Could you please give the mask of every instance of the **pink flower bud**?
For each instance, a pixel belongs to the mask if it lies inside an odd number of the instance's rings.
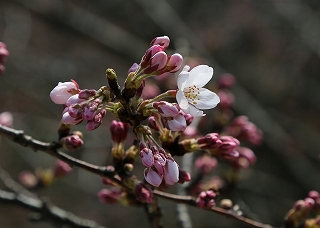
[[[65,124],[75,125],[80,123],[84,120],[83,119],[82,117],[76,117],[78,118],[71,117],[69,113],[68,112],[68,108],[65,108],[65,109],[62,116],[62,122]]]
[[[161,51],[159,52],[158,52],[154,55],[151,58],[147,67],[144,71],[145,74],[149,74],[156,71],[160,71],[165,68],[167,60],[167,54],[165,52]]]
[[[98,196],[100,200],[102,203],[111,204],[117,203],[121,197],[121,195],[122,191],[119,189],[103,189],[99,191]]]
[[[153,195],[152,191],[146,185],[142,183],[138,183],[134,188],[134,193],[137,198],[140,202],[145,203],[145,202],[150,204],[151,202],[152,204]]]
[[[221,139],[222,143],[219,147],[219,150],[224,151],[232,151],[240,145],[240,141],[235,138],[231,136],[222,136],[221,138],[220,136],[220,141]]]
[[[169,130],[176,131],[182,131],[186,129],[187,125],[185,117],[182,115],[180,114],[174,117],[170,120],[167,121],[167,126]]]
[[[85,90],[80,90],[79,95],[78,93],[79,99],[89,100],[88,99],[96,95],[97,91],[92,89],[83,89]]]
[[[178,164],[172,159],[174,158],[169,158],[171,159],[167,159],[167,160],[164,173],[164,178],[165,182],[169,185],[172,185],[179,181],[179,169]]]
[[[216,193],[212,190],[207,190],[209,191],[204,191],[200,193],[196,201],[198,206],[198,207],[203,208],[210,208],[215,205],[215,201],[214,201],[216,197]]]
[[[152,40],[150,44],[151,45],[159,45],[163,47],[163,49],[165,49],[169,46],[170,40],[168,36],[160,36],[162,37],[157,37]]]
[[[70,135],[62,138],[60,141],[60,142],[63,146],[63,147],[69,151],[73,151],[80,148],[84,145],[84,143],[82,139],[79,135],[73,134],[75,135]]]
[[[70,82],[65,82],[63,83],[59,82],[57,86],[50,92],[50,97],[53,102],[57,104],[65,104],[69,98],[73,95],[78,93],[79,91],[79,87],[77,83],[73,80]]]
[[[163,118],[164,117],[174,117],[178,115],[179,113],[179,111],[176,106],[168,102],[164,101],[159,101],[161,102],[155,102],[153,105],[153,107],[157,109]]]
[[[131,126],[127,123],[126,123],[119,121],[113,120],[110,125],[110,130],[112,138],[112,141],[116,143],[120,143],[126,140],[127,136],[128,130],[130,127]]]
[[[162,181],[162,175],[160,175],[155,171],[151,168],[146,168],[144,171],[144,177],[147,182],[156,187],[159,187]]]
[[[154,163],[154,159],[152,151],[148,148],[145,148],[141,150],[139,154],[141,158],[142,163],[147,167],[151,167]]]
[[[157,53],[163,50],[163,47],[159,45],[154,45],[152,46],[148,49],[147,50],[144,56],[143,56],[140,64],[142,68],[144,68],[150,65],[150,61],[153,56]]]
[[[179,170],[179,180],[178,182],[182,184],[186,182],[187,182],[191,181],[191,177],[190,173],[187,172],[183,170]]]
[[[154,166],[156,169],[158,174],[163,175],[165,169],[166,161],[165,155],[162,153],[155,153],[154,156]]]
[[[204,149],[214,149],[218,147],[222,144],[222,142],[219,138],[219,134],[217,133],[210,133],[202,137],[198,138],[197,143],[200,144],[201,148]]]
[[[60,160],[57,160],[54,166],[54,176],[57,177],[63,177],[70,173],[72,170],[72,168],[66,163]]]
[[[86,129],[90,131],[95,129],[99,127],[101,125],[103,117],[105,116],[106,112],[105,110],[101,110],[92,120],[88,121],[86,125]]]
[[[181,67],[183,62],[183,58],[180,54],[176,53],[168,57],[168,59],[167,64],[165,69],[167,72],[174,73],[180,70]]]
[[[320,196],[319,192],[318,192],[314,190],[312,192],[311,190],[308,194],[308,197],[314,199],[315,200],[319,198],[320,198]]]
[[[73,104],[75,105],[71,105],[65,109],[67,109],[67,111],[72,118],[81,118],[82,120],[82,114],[83,110],[81,106],[78,104]]]
[[[92,120],[95,116],[99,107],[99,106],[101,102],[101,101],[97,99],[95,100],[94,101],[89,103],[85,106],[83,110],[83,114],[82,115],[84,120]]]
[[[0,124],[5,126],[7,127],[11,127],[13,123],[13,117],[11,113],[9,112],[4,112],[0,113]]]

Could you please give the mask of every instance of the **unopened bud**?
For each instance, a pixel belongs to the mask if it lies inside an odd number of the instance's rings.
[[[152,40],[150,44],[151,46],[154,45],[159,45],[163,47],[163,49],[165,49],[169,46],[170,40],[168,36],[160,36],[162,37],[157,37]]]
[[[57,177],[63,177],[70,173],[72,170],[73,169],[69,166],[70,165],[60,160],[57,160],[54,166],[54,176]]]
[[[142,183],[138,183],[134,188],[134,193],[137,198],[140,202],[145,203],[145,202],[150,204],[151,202],[152,204],[153,195],[152,191],[146,185]]]
[[[112,138],[112,140],[114,143],[118,143],[118,144],[125,141],[127,137],[128,130],[130,126],[128,123],[126,123],[119,121],[113,120],[110,125],[110,130]]]
[[[60,142],[65,149],[69,151],[73,151],[80,148],[84,145],[84,143],[81,137],[77,134],[72,134],[74,135],[71,135],[64,137],[60,140]]]

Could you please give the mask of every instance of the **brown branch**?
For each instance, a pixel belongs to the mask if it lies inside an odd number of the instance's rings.
[[[58,223],[62,225],[68,224],[72,227],[77,228],[106,228],[99,225],[95,222],[91,220],[81,218],[52,204],[46,199],[39,199],[39,197],[32,193],[16,182],[11,178],[9,174],[0,167],[0,180],[4,183],[6,187],[14,192],[8,192],[0,189],[0,200],[3,203],[17,204],[26,208],[30,209],[34,212],[36,212],[41,215],[36,217],[38,221],[49,220],[53,221],[54,223]]]
[[[63,152],[58,150],[61,146],[58,142],[46,143],[32,138],[31,136],[25,135],[23,131],[14,129],[4,126],[0,124],[0,134],[7,137],[10,140],[21,145],[22,146],[30,148],[34,151],[42,151],[67,163],[71,166],[75,166],[88,171],[97,175],[109,178],[114,182],[125,188],[127,187],[114,175],[116,174],[114,168],[111,166],[99,166],[91,164],[79,159],[77,159]]]
[[[251,227],[262,228],[272,228],[272,226],[267,224],[265,224],[246,218],[242,216],[239,216],[229,211],[222,208],[217,207],[214,207],[210,208],[205,208],[203,209],[209,211],[225,216],[223,217],[231,218],[251,226]],[[162,198],[173,201],[177,203],[185,204],[191,206],[197,207],[196,201],[194,197],[188,196],[184,196],[172,194],[156,190],[154,190],[154,194]]]

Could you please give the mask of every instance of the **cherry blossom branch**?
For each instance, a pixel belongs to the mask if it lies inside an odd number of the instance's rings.
[[[111,166],[100,166],[94,165],[68,155],[58,150],[61,146],[58,142],[47,143],[34,139],[30,136],[24,134],[23,130],[17,130],[4,126],[0,124],[0,134],[5,136],[12,141],[21,145],[22,146],[30,148],[34,151],[42,151],[67,163],[71,166],[76,166],[83,169],[96,174],[100,176],[106,177],[110,179],[114,182],[126,188],[123,184],[115,175],[115,169]]]
[[[231,218],[251,226],[251,227],[262,228],[272,228],[272,226],[267,224],[265,224],[234,214],[229,211],[222,208],[217,207],[214,207],[210,208],[204,208],[204,210],[206,210],[225,216],[223,217]],[[185,196],[177,195],[160,191],[158,190],[154,190],[154,194],[162,198],[173,201],[177,203],[185,204],[191,206],[197,207],[196,199],[194,197],[190,196]]]
[[[62,146],[58,143],[48,143],[42,142],[32,138],[31,136],[25,135],[23,131],[10,128],[0,125],[0,135],[4,135],[9,139],[25,147],[28,147],[35,151],[40,150],[65,162],[72,166],[76,166],[83,169],[101,176],[106,177],[110,179],[115,182],[121,186],[130,189],[124,185],[121,180],[115,177],[115,172],[113,167],[97,166],[75,158],[57,150]],[[247,218],[231,213],[227,210],[217,207],[213,207],[206,210],[222,215],[228,218],[231,218],[256,228],[273,228],[270,225],[257,222]],[[195,198],[188,196],[183,196],[162,192],[154,189],[154,194],[165,199],[184,204],[191,206],[197,206]]]
[[[30,209],[34,212],[38,213],[37,216],[32,217],[33,221],[37,221],[50,220],[56,223],[63,225],[69,225],[75,228],[106,228],[99,225],[95,222],[91,220],[81,218],[52,204],[46,199],[40,199],[34,194],[30,192],[12,179],[8,173],[0,167],[0,178],[6,187],[14,192],[10,192],[0,189],[0,201],[3,203],[8,203],[20,205],[26,208]]]

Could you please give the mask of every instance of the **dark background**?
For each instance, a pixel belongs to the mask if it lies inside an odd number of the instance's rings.
[[[179,52],[185,57],[201,59],[207,64],[215,68],[215,78],[224,73],[231,73],[237,78],[237,84],[233,90],[236,100],[235,109],[238,114],[246,115],[264,131],[265,139],[263,145],[254,149],[259,160],[252,169],[245,172],[236,190],[238,202],[252,218],[278,227],[282,225],[283,217],[296,200],[306,197],[309,190],[320,190],[319,166],[320,100],[319,92],[320,86],[320,2],[315,0],[215,0],[209,1],[173,0],[169,1],[161,0],[72,0],[0,0],[0,41],[6,43],[10,54],[6,65],[6,73],[0,76],[0,111],[11,111],[14,116],[14,127],[40,140],[47,141],[56,140],[56,131],[61,115],[61,108],[50,101],[49,92],[60,81],[76,80],[82,88],[98,88],[106,83],[104,72],[109,67],[115,69],[122,83],[127,71],[133,62],[138,62],[153,38],[157,36],[168,35],[171,39],[170,48]],[[76,168],[70,176],[39,192],[39,196],[49,196],[53,203],[80,216],[94,220],[108,227],[148,227],[143,209],[118,205],[102,205],[95,194],[103,187],[99,178]],[[1,138],[0,164],[16,179],[19,172],[37,167],[50,167],[55,160],[42,152],[35,153]],[[108,159],[110,146],[108,127],[109,120],[105,120],[101,128],[89,133],[85,131],[85,148],[72,155],[92,163],[103,166]],[[31,223],[26,221],[29,212],[15,205],[0,205],[0,227],[54,227],[47,223]],[[242,227],[237,223],[212,213],[189,208],[192,215],[193,227]],[[176,227],[174,203],[161,201],[164,210],[166,227]],[[80,131],[84,126],[77,126]]]

